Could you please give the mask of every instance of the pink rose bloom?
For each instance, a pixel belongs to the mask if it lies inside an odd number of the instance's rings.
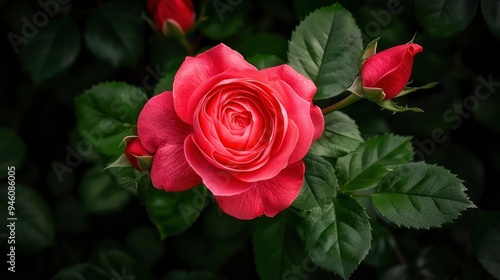
[[[423,48],[419,44],[410,43],[393,47],[380,52],[368,58],[363,65],[361,72],[364,87],[373,88],[379,88],[383,90],[386,95],[385,100],[389,100],[397,96],[405,87],[409,80],[412,70],[413,61],[416,54],[422,52]]]
[[[324,119],[320,108],[311,104],[316,88],[313,82],[286,65],[259,70],[245,61],[241,55],[223,44],[221,44],[195,57],[187,57],[179,69],[174,79],[172,92],[167,91],[150,99],[141,112],[138,121],[138,133],[144,147],[154,155],[151,170],[151,179],[154,187],[168,191],[183,191],[203,183],[212,193],[223,211],[239,219],[252,219],[264,214],[271,217],[290,206],[297,196],[303,184],[305,168],[302,160],[309,150],[313,141],[320,137],[324,128]]]

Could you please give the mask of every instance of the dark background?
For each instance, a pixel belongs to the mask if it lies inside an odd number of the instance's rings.
[[[47,213],[53,223],[53,242],[38,249],[36,239],[18,247],[16,254],[16,278],[8,273],[6,280],[27,277],[34,279],[49,279],[59,271],[72,265],[94,260],[96,247],[120,248],[154,279],[160,279],[170,270],[208,270],[227,279],[256,279],[249,228],[251,223],[244,223],[227,217],[218,222],[216,205],[210,204],[201,217],[185,234],[161,241],[138,199],[125,190],[105,189],[104,203],[109,206],[97,210],[86,204],[84,188],[95,171],[89,170],[104,160],[93,154],[86,156],[58,181],[54,173],[53,161],[66,162],[69,151],[80,139],[75,127],[74,98],[98,82],[117,80],[145,88],[144,79],[158,66],[162,73],[174,70],[180,59],[187,54],[175,40],[162,38],[143,22],[141,28],[144,50],[135,65],[114,67],[96,58],[88,49],[82,39],[78,57],[67,70],[37,84],[26,74],[6,35],[12,32],[20,34],[23,16],[29,19],[41,8],[36,0],[0,1],[2,45],[0,69],[0,114],[2,167],[16,164],[16,183],[36,191],[48,207]],[[414,0],[401,1],[402,12],[387,16],[387,1],[368,0],[364,1],[339,1],[354,14],[367,42],[381,35],[379,50],[410,41],[416,31],[415,42],[423,46],[424,52],[416,56],[412,78],[415,86],[438,80],[440,84],[433,89],[420,91],[396,100],[400,104],[421,107],[426,113],[390,113],[367,101],[360,101],[345,110],[359,125],[364,137],[387,132],[415,136],[413,143],[417,152],[416,160],[423,160],[446,167],[463,179],[469,195],[478,209],[468,209],[454,224],[431,230],[387,229],[374,228],[374,238],[371,253],[351,278],[410,279],[493,279],[475,258],[470,235],[481,211],[498,211],[500,159],[500,111],[499,38],[487,25],[480,5],[465,29],[452,35],[430,29],[417,19]],[[315,8],[337,1],[262,1],[245,1],[224,14],[225,21],[218,20],[210,1],[206,7],[209,18],[206,28],[202,26],[188,36],[200,51],[222,41],[247,57],[260,53],[273,54],[286,60],[287,41],[300,19]],[[54,18],[71,17],[83,33],[87,19],[102,1],[69,1]],[[481,79],[497,81],[485,101],[473,98]],[[310,279],[329,279],[335,276],[317,271]],[[145,10],[145,1],[132,1],[140,9]],[[2,261],[6,251],[2,240]],[[318,102],[322,107],[333,100]],[[396,241],[396,246],[389,246],[388,240]],[[198,10],[202,1],[194,1]],[[433,136],[438,130],[442,136]],[[30,231],[39,231],[35,225]],[[16,140],[13,148],[11,138]]]

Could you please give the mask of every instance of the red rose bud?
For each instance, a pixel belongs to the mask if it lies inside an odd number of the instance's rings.
[[[368,88],[377,88],[382,89],[385,94],[385,100],[389,100],[397,96],[405,87],[409,80],[411,74],[413,61],[415,55],[423,50],[423,49],[419,44],[409,43],[390,48],[375,54],[367,59],[363,65],[361,71],[361,75],[363,82],[363,87]]]
[[[194,6],[191,0],[147,0],[147,6],[149,13],[153,16],[156,27],[164,33],[167,34],[169,33],[169,23],[175,25],[180,32],[184,33],[191,28],[195,21],[195,15]]]
[[[136,169],[140,171],[145,171],[148,164],[148,163],[152,157],[151,153],[143,147],[138,137],[127,143],[125,150],[125,155],[128,160],[132,166]]]

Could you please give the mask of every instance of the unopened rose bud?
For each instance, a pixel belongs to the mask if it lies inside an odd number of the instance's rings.
[[[389,100],[392,99],[402,92],[409,80],[411,74],[414,57],[416,54],[422,52],[423,48],[419,44],[410,43],[390,48],[370,56],[363,65],[361,72],[364,88],[382,89],[385,94],[385,100]]]
[[[136,169],[140,171],[146,171],[150,169],[152,158],[153,157],[151,153],[143,147],[138,137],[128,142],[125,151],[125,155],[128,160],[132,166]]]
[[[149,12],[153,17],[156,27],[161,31],[166,34],[170,33],[169,25],[176,27],[178,32],[184,33],[189,30],[195,21],[195,12],[192,0],[148,0],[147,7]]]

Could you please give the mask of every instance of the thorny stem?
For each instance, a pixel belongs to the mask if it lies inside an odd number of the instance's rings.
[[[331,113],[335,111],[345,107],[361,99],[361,98],[354,94],[350,94],[350,95],[334,104],[331,105],[323,109],[322,108],[323,115],[326,115]]]

